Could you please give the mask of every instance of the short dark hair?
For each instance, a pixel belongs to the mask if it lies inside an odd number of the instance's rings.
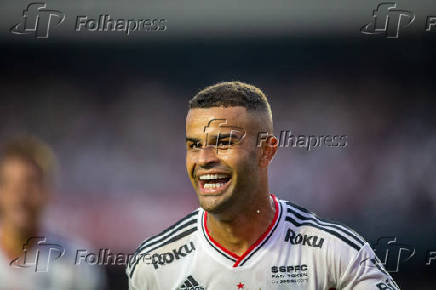
[[[244,107],[248,110],[255,111],[262,111],[267,113],[271,118],[271,110],[270,105],[266,96],[261,89],[249,84],[237,81],[232,81],[230,82],[221,82],[205,88],[196,94],[189,102],[189,109],[199,108],[224,107],[240,106]]]

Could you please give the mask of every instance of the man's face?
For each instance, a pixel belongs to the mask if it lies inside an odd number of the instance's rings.
[[[22,231],[31,230],[38,222],[40,214],[47,201],[48,193],[44,185],[40,170],[36,166],[29,162],[18,158],[8,158],[0,164],[0,213],[3,222],[8,223]]]
[[[199,199],[200,206],[210,213],[222,213],[232,208],[236,209],[244,204],[257,187],[259,180],[259,149],[256,145],[258,126],[254,116],[242,106],[232,107],[195,108],[189,111],[186,120],[186,165],[188,174]]]

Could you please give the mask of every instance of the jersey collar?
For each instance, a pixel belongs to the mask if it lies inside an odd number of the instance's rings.
[[[209,231],[207,227],[207,212],[204,210],[201,219],[201,227],[205,238],[210,246],[223,256],[229,260],[233,262],[233,267],[243,266],[247,260],[249,260],[270,238],[277,227],[280,219],[282,210],[277,199],[275,195],[271,194],[274,203],[275,209],[275,213],[273,219],[271,223],[266,230],[242,255],[238,255],[232,252],[224,247],[216,241],[210,236]]]

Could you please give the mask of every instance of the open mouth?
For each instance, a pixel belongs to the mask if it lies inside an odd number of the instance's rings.
[[[211,174],[203,174],[198,176],[198,182],[201,193],[206,194],[219,194],[223,192],[229,185],[231,182],[231,174],[219,173],[215,173]]]

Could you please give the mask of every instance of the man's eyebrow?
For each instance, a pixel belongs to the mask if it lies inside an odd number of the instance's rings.
[[[215,135],[217,136],[221,137],[219,138],[239,137],[238,135],[241,135],[237,132],[234,132],[230,133],[219,133]]]
[[[216,134],[206,133],[210,135],[208,136],[221,138],[223,139],[226,138],[230,138],[234,137],[238,138],[240,137],[237,131],[232,133],[220,133]],[[200,143],[201,141],[201,139],[192,137],[186,137],[186,142]]]
[[[186,137],[186,142],[188,142],[199,143],[200,141],[200,139],[191,137]]]

